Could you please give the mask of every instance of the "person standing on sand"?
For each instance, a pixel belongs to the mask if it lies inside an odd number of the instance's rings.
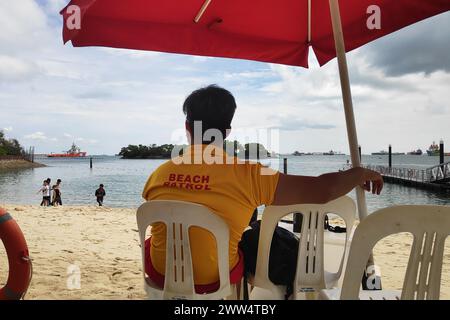
[[[105,190],[104,189],[104,185],[102,184],[100,184],[98,189],[95,191],[95,195],[97,199],[97,203],[101,206],[103,205],[103,199],[106,194]]]
[[[51,185],[51,178],[47,178],[46,180],[49,190],[49,198],[47,204],[47,206],[50,206],[52,204],[51,199],[52,188]]]
[[[37,193],[42,192],[42,196],[43,196],[41,204],[41,206],[48,206],[50,201],[50,188],[46,179],[43,182],[43,186],[39,189]]]
[[[53,198],[52,205],[55,206],[62,205],[61,194],[60,187],[61,179],[58,179],[56,185],[55,185],[52,187],[53,191]]]

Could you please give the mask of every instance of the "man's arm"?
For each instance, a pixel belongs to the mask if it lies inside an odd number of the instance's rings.
[[[383,180],[380,174],[374,171],[357,167],[342,172],[328,173],[317,177],[303,176],[287,175],[280,173],[277,187],[272,205],[288,205],[306,203],[325,203],[345,195],[358,185],[362,187],[367,191],[372,191],[373,194],[380,194],[383,187]]]

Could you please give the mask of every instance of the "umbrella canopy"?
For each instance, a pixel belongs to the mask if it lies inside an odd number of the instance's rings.
[[[328,0],[285,0],[281,1],[267,0],[244,1],[238,0],[126,0],[72,0],[61,12],[65,20],[63,34],[64,42],[71,41],[74,46],[100,46],[157,51],[207,56],[237,58],[307,67],[309,47],[313,49],[318,61],[322,65],[334,58],[336,54]],[[341,0],[339,4],[346,51],[352,50],[385,35],[428,17],[450,10],[450,0]],[[80,25],[74,25],[72,5],[77,5],[80,9]]]

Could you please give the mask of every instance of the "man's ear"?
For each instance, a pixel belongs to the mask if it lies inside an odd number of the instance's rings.
[[[192,130],[188,121],[186,119],[185,123],[185,127],[187,135],[188,143],[191,144],[192,138],[191,140],[192,136]]]
[[[186,119],[185,123],[185,127],[186,131],[187,131],[191,134],[192,134],[192,130],[191,129],[188,121]]]

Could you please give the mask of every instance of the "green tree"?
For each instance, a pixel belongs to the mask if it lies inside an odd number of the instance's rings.
[[[270,156],[270,152],[267,151],[267,150],[262,144],[258,143],[248,143],[244,145],[244,151],[246,160],[247,159],[255,159],[259,157],[260,158],[266,158]]]
[[[122,147],[119,155],[126,159],[140,159],[159,158],[163,158],[167,159],[171,157],[172,150],[175,146],[171,144],[164,144],[160,146],[153,144],[146,146],[141,144],[139,145],[129,145],[126,147]]]
[[[24,150],[17,139],[7,139],[3,131],[0,131],[0,155],[8,155],[19,156],[24,154]]]
[[[243,154],[244,150],[245,150],[241,143],[240,143],[236,140],[232,141],[226,140],[224,142],[224,148],[227,153],[232,156],[234,155],[234,150],[236,153],[235,155],[238,156],[239,154]]]

